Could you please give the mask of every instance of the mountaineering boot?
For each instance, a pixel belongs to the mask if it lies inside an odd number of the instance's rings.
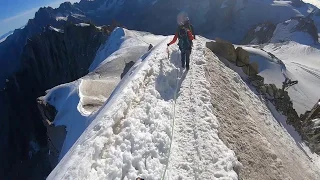
[[[186,55],[185,51],[181,51],[181,60],[182,68],[184,69],[185,68],[186,60]]]
[[[185,56],[186,65],[186,69],[189,70],[190,57],[191,51],[192,50],[188,50],[188,52],[187,50],[185,54],[186,58]]]

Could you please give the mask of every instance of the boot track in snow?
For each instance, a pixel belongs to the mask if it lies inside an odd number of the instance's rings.
[[[191,56],[191,69],[183,73],[177,90],[178,94],[175,103],[176,110],[173,131],[172,145],[171,153],[168,164],[169,169],[164,179],[208,179],[225,177],[226,172],[234,170],[232,169],[236,164],[236,162],[232,152],[227,150],[223,152],[216,151],[217,149],[217,144],[222,145],[221,149],[225,148],[223,143],[219,139],[211,130],[214,129],[217,134],[218,123],[211,111],[210,96],[208,89],[208,83],[205,78],[204,69],[205,63],[202,43],[197,42],[195,45],[195,49]],[[237,175],[233,172],[233,174],[227,175],[228,179],[237,179]],[[225,161],[220,161],[218,157],[220,153],[225,156]],[[221,168],[224,164],[228,166],[225,169]],[[210,139],[211,145],[205,139]],[[176,66],[180,67],[179,62]],[[181,61],[177,58],[177,62]],[[231,153],[227,155],[224,153]],[[171,59],[175,59],[173,56]]]

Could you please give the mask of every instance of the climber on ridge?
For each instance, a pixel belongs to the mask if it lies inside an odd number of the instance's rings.
[[[194,30],[193,26],[190,22],[189,17],[185,17],[184,24],[184,26],[190,30],[193,35],[194,39],[196,39]]]
[[[179,22],[179,26],[172,41],[166,45],[169,46],[176,42],[177,39],[179,39],[179,41],[178,45],[181,52],[181,58],[182,68],[185,68],[186,65],[186,69],[189,70],[190,56],[192,48],[192,40],[195,38],[192,32],[193,32],[193,28],[191,24],[189,22],[189,18],[187,17],[182,20]]]

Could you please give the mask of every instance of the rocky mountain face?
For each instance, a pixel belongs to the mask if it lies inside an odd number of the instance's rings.
[[[290,19],[280,23],[276,25],[276,24],[269,22],[264,22],[252,27],[248,32],[242,41],[242,44],[256,44],[271,43],[275,43],[287,41],[296,41],[304,44],[306,38],[309,38],[306,43],[318,43],[318,31],[314,21],[309,17],[292,17]],[[302,37],[301,33],[306,35]]]
[[[267,22],[259,24],[257,26],[250,29],[242,41],[242,44],[262,44],[268,42],[269,42],[273,35],[274,30],[276,29],[276,25],[270,22]]]
[[[50,24],[57,28],[61,27],[67,22],[58,18],[59,17],[71,17],[67,19],[69,22],[78,23],[88,20],[83,16],[81,16],[81,11],[69,3],[65,3],[61,4],[59,8],[55,9],[51,8],[52,7],[40,8],[36,13],[34,19],[30,19],[27,24],[23,29],[16,29],[13,34],[8,37],[4,42],[0,43],[0,60],[1,58],[0,65],[0,87],[3,87],[6,78],[19,69],[20,61],[20,56],[23,49],[27,42],[27,39],[42,32],[47,25]]]
[[[83,0],[78,3],[73,4],[73,8],[81,10],[82,14],[96,24],[99,25],[109,24],[112,20],[116,20],[130,29],[141,30],[151,32],[155,34],[173,34],[177,26],[177,15],[183,13],[188,14],[196,30],[197,34],[219,37],[226,39],[235,43],[239,43],[247,33],[251,27],[264,22],[268,22],[275,25],[302,14],[307,16],[308,12],[300,9],[307,5],[300,0],[291,0],[290,5],[285,6],[282,4],[266,0],[262,2],[254,0],[250,2],[246,0],[217,0],[213,1],[207,0],[198,1],[188,0],[121,0],[118,1],[112,0]],[[313,13],[309,18],[313,18]]]
[[[302,132],[302,136],[312,151],[318,154],[320,154],[320,99],[309,112],[308,110],[304,115],[301,116],[302,122],[302,126],[301,130]]]
[[[4,93],[5,115],[6,120],[2,121],[1,128],[5,131],[1,131],[1,136],[4,140],[0,146],[1,151],[0,156],[1,161],[0,170],[0,176],[9,179],[25,179],[26,176],[32,179],[42,179],[50,172],[51,168],[47,160],[47,153],[48,155],[46,129],[43,124],[41,115],[38,109],[36,98],[44,94],[45,90],[49,89],[57,85],[75,80],[83,76],[88,73],[88,69],[94,58],[97,50],[106,39],[108,34],[102,29],[91,25],[81,26],[68,23],[60,30],[47,26],[42,33],[35,35],[28,39],[20,57],[20,69],[9,78],[7,79]]]

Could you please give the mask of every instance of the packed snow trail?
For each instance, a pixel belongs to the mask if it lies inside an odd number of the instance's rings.
[[[218,136],[218,122],[212,112],[209,100],[208,83],[205,79],[204,67],[205,63],[203,56],[205,41],[195,41],[195,46],[191,60],[191,69],[188,73],[180,69],[179,52],[177,46],[173,47],[170,59],[168,59],[166,51],[166,43],[173,37],[169,37],[163,42],[159,44],[137,62],[126,75],[112,94],[111,98],[97,114],[93,121],[49,176],[48,179],[134,179],[138,176],[148,180],[165,179],[192,179],[196,178],[203,179],[237,179],[237,175],[232,168],[238,164],[233,152],[225,146]],[[176,125],[172,127],[174,118]]]
[[[238,179],[236,174],[233,170],[234,167],[239,167],[239,165],[233,151],[228,150],[218,136],[218,129],[219,125],[217,120],[212,111],[212,106],[210,102],[209,82],[206,80],[205,71],[204,71],[206,64],[204,53],[204,41],[195,41],[193,51],[191,55],[191,62],[190,69],[187,73],[185,70],[181,76],[181,85],[179,93],[176,100],[176,112],[172,150],[171,149],[172,157],[171,159],[170,157],[168,174],[166,176],[168,180],[179,179]],[[180,57],[178,53],[174,53],[171,59],[173,61],[179,62]]]

